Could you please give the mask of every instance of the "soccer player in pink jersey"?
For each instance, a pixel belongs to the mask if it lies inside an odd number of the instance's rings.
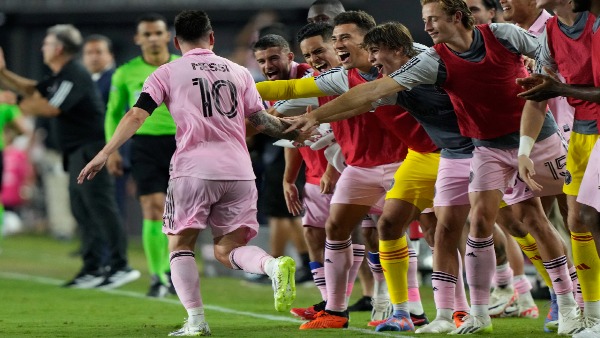
[[[108,157],[136,131],[159,104],[165,102],[177,125],[177,147],[171,162],[171,175],[165,208],[163,230],[169,237],[170,259],[173,282],[180,300],[188,312],[188,317],[182,328],[169,334],[173,336],[210,335],[199,290],[199,278],[194,251],[196,240],[201,230],[210,228],[214,239],[214,252],[216,259],[230,268],[258,274],[266,274],[272,279],[275,296],[275,307],[279,312],[289,309],[295,297],[295,262],[289,257],[274,258],[258,247],[245,245],[257,234],[256,204],[257,194],[250,159],[245,141],[245,122],[246,118],[257,129],[278,138],[297,139],[299,132],[283,133],[286,124],[265,112],[253,80],[247,69],[212,53],[215,37],[208,17],[204,11],[187,10],[179,13],[175,19],[175,47],[183,52],[183,57],[160,67],[146,81],[139,99],[121,121],[112,139],[82,171],[78,177],[79,183],[93,178],[105,164]]]
[[[348,111],[360,105],[365,98],[371,101],[424,84],[437,84],[447,91],[455,107],[461,132],[465,136],[473,138],[476,147],[471,164],[471,178],[469,186],[469,198],[472,206],[471,225],[465,260],[468,282],[471,287],[471,312],[464,324],[452,333],[466,334],[491,332],[492,326],[488,311],[489,291],[495,263],[492,230],[502,195],[513,183],[517,173],[517,152],[519,144],[519,127],[524,103],[515,97],[521,91],[515,84],[515,79],[526,72],[521,59],[521,54],[534,58],[538,40],[524,30],[508,24],[495,24],[474,26],[474,19],[463,0],[422,0],[425,29],[436,45],[407,62],[401,69],[387,77],[353,88],[337,99],[319,108],[298,121],[292,127],[310,127],[325,117]],[[532,191],[524,191],[523,200],[515,204],[516,216],[526,225],[539,244],[541,257],[552,280],[559,306],[559,334],[572,334],[583,329],[579,309],[574,299],[565,253],[556,234],[544,214],[539,200]],[[556,133],[557,127],[550,115],[546,115],[543,132],[538,139],[535,155],[540,158],[539,177],[551,186],[562,178],[559,173],[563,166],[560,137]],[[544,167],[543,162],[550,162],[553,166]]]

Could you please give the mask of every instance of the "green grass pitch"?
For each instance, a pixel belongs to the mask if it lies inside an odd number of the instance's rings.
[[[149,282],[141,245],[135,241],[130,244],[130,258],[132,266],[142,271],[142,278],[117,290],[109,291],[64,289],[58,286],[62,281],[72,277],[80,266],[79,258],[68,256],[78,247],[76,242],[60,242],[46,237],[30,236],[17,236],[4,239],[1,244],[0,263],[0,337],[166,337],[168,333],[180,327],[187,314],[176,298],[172,296],[161,299],[152,299],[144,296]],[[250,284],[235,278],[207,278],[201,280],[202,295],[206,310],[206,316],[214,337],[355,337],[384,336],[438,337],[442,335],[425,335],[390,333],[376,333],[366,325],[370,314],[365,312],[353,313],[351,317],[350,328],[345,330],[297,330],[301,322],[287,313],[279,313],[274,310],[270,286]],[[556,335],[542,333],[543,317],[547,312],[549,304],[543,301],[538,303],[542,317],[536,320],[526,319],[494,319],[494,337],[550,337]],[[299,286],[295,306],[307,306],[320,300],[316,287]],[[430,288],[422,288],[421,293],[426,312],[432,320],[435,314]],[[351,303],[360,296],[360,289],[356,286]]]

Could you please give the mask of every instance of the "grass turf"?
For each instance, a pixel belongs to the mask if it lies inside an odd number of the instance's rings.
[[[130,243],[130,264],[142,272],[142,278],[117,290],[110,291],[65,289],[57,286],[63,281],[73,276],[80,266],[80,259],[68,254],[77,249],[77,243],[56,241],[48,237],[34,236],[17,236],[4,239],[0,256],[0,336],[5,337],[164,337],[170,332],[180,327],[186,314],[176,297],[171,296],[161,299],[154,299],[145,297],[149,282],[142,248],[138,242]],[[298,337],[397,336],[440,337],[440,335],[424,335],[392,333],[376,333],[366,325],[370,316],[370,312],[351,313],[350,330],[297,330],[300,322],[287,313],[277,313],[273,307],[271,286],[250,283],[233,278],[206,278],[201,280],[202,295],[206,310],[206,316],[214,337]],[[555,335],[542,333],[543,318],[548,308],[547,302],[538,302],[542,317],[536,320],[514,318],[494,319],[494,337],[549,337]],[[298,297],[294,306],[307,306],[318,301],[320,296],[315,287],[298,286]],[[421,294],[426,312],[432,320],[435,315],[431,289],[422,287]],[[357,284],[351,303],[361,296]]]

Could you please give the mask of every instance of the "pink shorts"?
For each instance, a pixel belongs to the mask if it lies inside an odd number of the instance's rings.
[[[332,198],[332,194],[323,194],[319,191],[321,186],[309,183],[306,183],[304,187],[303,200],[304,210],[304,214],[302,217],[302,224],[305,226],[321,228],[325,228],[326,221],[329,216],[329,206]]]
[[[600,138],[596,143],[593,149],[588,162],[577,199],[577,202],[587,205],[594,208],[600,213]]]
[[[191,177],[180,177],[169,180],[165,206],[163,232],[167,234],[177,234],[186,229],[198,229],[202,230],[210,227],[214,239],[232,232],[242,227],[248,228],[247,235],[247,241],[255,237],[258,231],[257,212],[257,193],[255,181],[225,181],[207,180]]]
[[[469,205],[470,203],[468,194],[469,180],[469,174],[471,158],[461,159],[456,159],[440,158],[437,180],[435,186],[436,193],[434,199],[434,206],[439,207],[462,205]]]
[[[349,166],[343,171],[338,182],[330,204],[350,204],[370,206],[377,210],[383,210],[383,204],[386,192],[391,188],[394,175],[401,163],[393,163],[367,168]]]
[[[499,190],[503,193],[507,193],[504,197],[505,202],[510,205],[537,196],[549,196],[561,194],[564,182],[565,172],[566,150],[563,145],[562,138],[556,133],[544,140],[536,143],[531,153],[531,158],[534,163],[536,174],[533,179],[543,186],[543,191],[534,194],[517,176],[518,166],[517,157],[518,149],[502,149],[482,147],[476,147],[474,153],[471,164],[469,192],[475,192],[495,190]]]

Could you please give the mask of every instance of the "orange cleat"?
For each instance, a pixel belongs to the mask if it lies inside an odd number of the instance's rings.
[[[291,314],[304,320],[311,320],[315,319],[316,314],[325,309],[326,302],[324,301],[314,305],[307,308],[292,308],[290,311]]]
[[[324,329],[337,328],[339,329],[348,327],[348,321],[347,312],[343,313],[347,316],[340,316],[329,313],[325,311],[321,311],[315,315],[315,319],[305,323],[300,326],[300,330],[311,329]]]
[[[456,326],[458,329],[464,322],[464,317],[468,315],[468,313],[464,311],[455,311],[453,314],[453,319]]]

